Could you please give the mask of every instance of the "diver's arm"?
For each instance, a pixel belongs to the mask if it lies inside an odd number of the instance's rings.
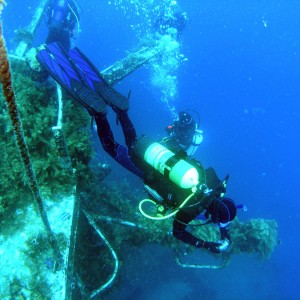
[[[219,224],[219,228],[221,239],[221,240],[228,239],[230,242],[231,240],[230,235],[227,229],[227,226],[220,226]]]
[[[196,247],[197,248],[204,248],[210,251],[216,253],[220,253],[221,251],[217,248],[221,245],[220,243],[208,242],[198,238],[194,236],[186,230],[187,224],[193,220],[194,218],[188,214],[183,212],[184,211],[179,211],[175,216],[175,218],[173,224],[173,236],[185,243]]]
[[[220,223],[219,225],[220,237],[221,237],[220,242],[219,240],[220,246],[217,248],[221,251],[219,252],[223,252],[226,251],[229,246],[230,246],[231,242],[231,238],[229,233],[227,227],[228,224],[224,225]]]
[[[179,211],[176,215],[173,224],[173,236],[185,243],[196,247],[201,247],[201,246],[204,242],[204,241],[198,238],[197,238],[187,231],[186,230],[187,224],[193,220],[189,215],[181,211]]]

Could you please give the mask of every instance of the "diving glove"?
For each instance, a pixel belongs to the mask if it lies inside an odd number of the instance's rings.
[[[218,242],[221,244],[217,247],[219,251],[219,252],[223,252],[226,251],[230,244],[230,241],[226,238],[223,240]]]
[[[222,252],[217,248],[220,247],[222,244],[219,242],[208,242],[201,240],[199,240],[196,244],[195,246],[198,248],[204,248],[214,253],[218,253]]]
[[[217,242],[209,242],[203,241],[199,242],[196,246],[198,248],[204,248],[214,253],[220,253],[226,251],[230,244],[230,242],[229,240],[225,238],[224,240]]]

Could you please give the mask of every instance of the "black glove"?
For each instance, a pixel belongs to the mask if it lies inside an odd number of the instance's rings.
[[[217,242],[218,243],[212,242],[207,242],[199,239],[196,244],[195,246],[198,248],[204,248],[214,253],[218,253],[222,252],[217,248],[222,245],[221,243]]]
[[[231,240],[226,238],[220,241],[221,244],[218,248],[220,252],[225,252],[229,246],[231,241],[229,241]]]
[[[225,238],[225,239],[219,242],[211,242],[201,241],[195,246],[199,248],[204,248],[214,253],[220,253],[226,251],[230,243],[230,241]]]
[[[221,250],[219,248],[222,244],[218,242],[204,242],[203,247],[204,248],[214,253],[221,253]]]

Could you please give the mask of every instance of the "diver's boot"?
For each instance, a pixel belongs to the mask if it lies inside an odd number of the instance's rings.
[[[114,159],[118,156],[117,153],[119,146],[119,144],[115,142],[113,133],[110,127],[110,125],[107,119],[106,112],[105,114],[101,113],[97,113],[94,115],[97,128],[97,130],[98,136],[103,147],[105,151],[109,153]]]

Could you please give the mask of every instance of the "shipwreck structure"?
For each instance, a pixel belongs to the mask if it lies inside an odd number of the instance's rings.
[[[35,59],[35,49],[30,49],[30,42],[41,17],[46,1],[41,1],[31,24],[23,32],[23,37],[14,55],[7,56],[3,35],[1,31],[0,49],[1,53],[0,74],[3,92],[0,96],[1,111],[0,116],[1,139],[0,174],[0,264],[1,271],[0,288],[1,299],[91,299],[97,297],[110,288],[114,288],[119,269],[124,259],[117,256],[124,243],[131,245],[154,243],[174,248],[174,259],[179,267],[216,269],[226,267],[232,255],[243,252],[257,255],[261,259],[269,258],[277,243],[277,225],[274,220],[254,219],[244,223],[236,221],[232,224],[233,247],[230,252],[218,258],[215,264],[193,264],[182,261],[179,253],[180,244],[170,235],[171,219],[158,222],[143,217],[132,203],[138,203],[142,195],[135,195],[126,181],[116,184],[107,184],[105,180],[110,174],[109,166],[101,164],[92,168],[89,163],[93,155],[89,115],[55,84],[51,86],[38,86],[34,76],[40,67]],[[108,82],[113,85],[160,54],[164,50],[159,46],[143,47],[138,51],[132,53],[101,72]],[[201,237],[208,240],[218,240],[216,229],[210,226],[200,227],[194,226],[193,230]],[[125,233],[132,230],[130,236]]]

